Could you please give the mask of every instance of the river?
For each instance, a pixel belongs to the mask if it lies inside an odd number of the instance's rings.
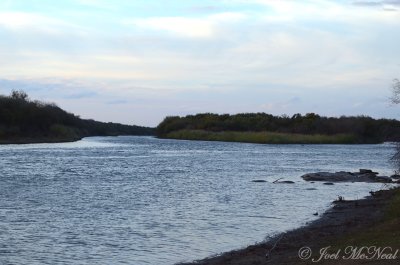
[[[268,145],[216,142],[167,140],[150,137],[90,137],[74,143],[13,145],[0,145],[0,264],[109,264],[162,265],[197,259],[264,240],[267,236],[300,226],[316,218],[313,213],[321,213],[329,207],[331,202],[339,196],[346,198],[363,198],[369,191],[381,188],[383,184],[369,183],[344,183],[331,186],[303,181],[300,176],[306,173],[320,171],[356,171],[360,168],[372,169],[386,176],[393,171],[388,160],[394,152],[392,144],[366,145]],[[294,180],[296,184],[272,184],[273,180]],[[265,179],[267,183],[253,183],[254,179]]]

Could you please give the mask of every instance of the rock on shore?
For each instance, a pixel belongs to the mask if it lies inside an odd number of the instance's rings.
[[[359,172],[348,172],[342,171],[333,173],[329,172],[324,172],[310,173],[300,176],[306,181],[313,181],[334,182],[377,182],[388,183],[392,183],[395,181],[391,177],[385,176],[378,176],[379,173],[373,171],[368,169],[360,169]]]

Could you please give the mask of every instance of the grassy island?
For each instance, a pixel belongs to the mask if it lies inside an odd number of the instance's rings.
[[[258,132],[247,131],[249,132],[229,131],[216,132],[201,130],[180,130],[171,132],[166,135],[166,138],[185,140],[198,140],[215,141],[238,142],[250,143],[271,144],[350,144],[357,143],[357,136],[350,134],[341,134],[331,135],[313,134],[313,135],[289,133],[270,132],[266,131]]]
[[[287,116],[275,116],[264,113],[248,113],[232,115],[226,114],[222,115],[207,113],[204,114],[190,115],[184,117],[173,116],[165,118],[158,126],[156,130],[157,136],[161,138],[188,140],[225,141],[270,144],[352,144],[379,143],[387,141],[396,141],[399,134],[400,136],[400,121],[385,119],[375,119],[366,116],[348,117],[344,116],[340,117],[323,117],[313,113],[305,114],[307,115],[296,114],[291,117]]]

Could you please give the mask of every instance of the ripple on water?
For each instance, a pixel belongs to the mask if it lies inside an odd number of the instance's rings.
[[[314,218],[313,213],[322,211],[339,195],[348,198],[362,198],[372,189],[378,189],[382,185],[361,183],[326,185],[304,182],[298,177],[302,174],[317,171],[357,170],[361,168],[369,168],[388,175],[391,171],[388,159],[393,153],[391,144],[373,145],[262,145],[233,143],[163,140],[150,137],[92,137],[74,143],[15,145],[0,146],[0,237],[0,264],[144,264],[172,264],[179,261],[188,261],[247,245],[264,239],[266,235],[270,235],[296,227]],[[280,178],[297,182],[290,185],[270,184]],[[252,183],[253,179],[265,179],[266,183]]]

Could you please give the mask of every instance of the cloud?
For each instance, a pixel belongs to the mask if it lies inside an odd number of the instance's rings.
[[[203,6],[195,6],[188,8],[188,11],[196,13],[202,13],[219,12],[223,10],[224,9],[220,6],[214,5],[205,5]]]
[[[78,4],[83,6],[87,6],[91,8],[95,8],[107,10],[114,10],[116,9],[116,5],[111,3],[110,1],[94,0],[73,0]]]
[[[139,27],[150,29],[157,30],[167,31],[175,34],[187,37],[209,37],[213,35],[213,29],[211,21],[205,21],[201,19],[188,18],[178,17],[160,17],[158,18],[154,18],[138,19],[133,22],[133,24]]]
[[[10,79],[0,79],[0,88],[2,94],[8,94],[11,90],[18,89],[24,90],[28,93],[40,98],[46,98],[49,96],[54,98],[71,99],[78,99],[89,98],[93,97],[98,96],[101,91],[97,91],[94,87],[90,86],[86,83],[77,80],[73,80],[59,79],[54,78],[52,79],[16,79],[18,80]]]
[[[65,95],[64,98],[67,99],[78,99],[94,97],[97,95],[98,95],[98,93],[93,91],[83,91],[81,92],[73,93]]]
[[[110,100],[112,101],[107,101],[106,104],[115,105],[125,104],[129,104],[130,102],[127,100]]]
[[[1,26],[12,29],[17,29],[29,27],[34,27],[39,25],[54,24],[58,24],[61,22],[60,21],[36,14],[23,12],[0,12],[0,26]]]
[[[225,12],[227,13],[219,13],[207,16],[202,18],[182,17],[154,17],[139,19],[132,19],[123,21],[123,24],[128,25],[133,25],[140,28],[163,31],[169,32],[176,35],[184,37],[195,38],[209,38],[213,36],[216,32],[218,25],[224,23],[233,23],[241,20],[247,17],[241,13]]]
[[[78,5],[71,8],[62,1],[56,2],[66,7],[48,10],[24,8],[25,12],[3,8],[0,14],[0,80],[0,89],[25,88],[34,98],[43,98],[62,103],[70,110],[84,116],[106,120],[130,121],[130,114],[120,118],[117,113],[133,113],[138,110],[140,123],[154,125],[166,115],[206,111],[230,112],[261,111],[269,107],[273,111],[275,107],[283,112],[313,111],[313,106],[318,105],[321,112],[325,111],[323,101],[329,101],[329,113],[339,113],[342,103],[352,106],[352,102],[343,96],[352,93],[354,102],[366,102],[367,98],[382,94],[393,78],[398,76],[400,56],[398,52],[400,21],[399,12],[382,12],[382,8],[398,8],[398,1],[367,1],[381,4],[367,8],[369,3],[320,0],[290,1],[244,0],[209,2],[195,9],[197,2],[168,1],[155,6],[144,4],[140,6],[139,1],[117,1],[111,12],[105,11],[106,1],[78,0]],[[364,94],[364,99],[356,99],[359,93]]]
[[[400,7],[400,1],[398,0],[389,0],[385,1],[355,1],[354,0],[353,5],[367,7],[378,7],[381,9],[385,11],[398,11]]]
[[[27,12],[5,11],[0,11],[0,28],[3,28],[12,32],[21,32],[23,31],[33,33],[43,33],[51,35],[61,35],[67,31],[68,32],[74,31],[76,35],[77,34],[85,34],[86,30],[83,26],[50,16],[37,13]]]
[[[381,1],[377,2],[379,1],[357,1],[353,2],[354,5],[361,6],[382,6],[383,4],[383,2]]]
[[[380,6],[387,5],[400,6],[400,1],[398,0],[394,0],[390,1],[354,1],[353,3],[354,5],[365,6]]]

